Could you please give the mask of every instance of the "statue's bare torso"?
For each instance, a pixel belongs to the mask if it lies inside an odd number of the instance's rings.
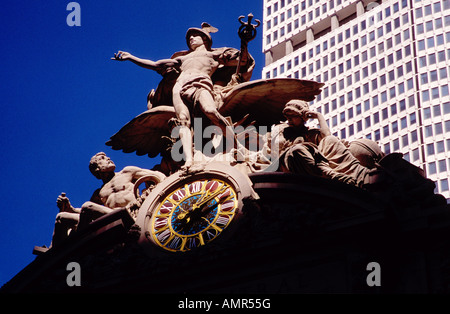
[[[98,192],[98,196],[104,206],[114,209],[115,208],[125,207],[126,206],[134,201],[135,201],[134,192],[134,184],[136,180],[134,178],[136,171],[141,169],[134,167],[125,167],[123,170],[115,174],[113,178],[108,182],[104,184]]]
[[[177,82],[183,86],[183,83],[190,80],[195,77],[202,76],[207,76],[211,77],[220,65],[220,56],[223,54],[219,51],[210,51],[203,50],[199,51],[193,51],[186,55],[176,58],[177,62],[179,63],[181,72]]]

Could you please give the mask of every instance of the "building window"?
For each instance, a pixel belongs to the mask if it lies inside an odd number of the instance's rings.
[[[419,57],[419,65],[421,68],[426,66],[427,65],[426,58],[425,56],[421,56],[423,57]]]
[[[382,111],[382,118],[383,120],[387,120],[388,118],[388,112],[387,108],[384,108]]]
[[[377,30],[377,37],[380,38],[383,36],[383,27],[379,27]]]
[[[437,122],[434,126],[436,136],[437,135],[439,135],[443,133],[442,123],[440,121],[438,124]]]
[[[400,95],[404,93],[405,91],[404,83],[403,82],[399,84],[398,87],[398,94]]]
[[[333,100],[332,101],[332,110],[336,110],[337,108],[337,100],[335,99]]]
[[[431,175],[436,174],[436,163],[434,162],[432,162],[428,164],[428,175]]]
[[[364,78],[368,77],[369,73],[368,71],[368,67],[367,66],[362,69],[363,78]]]
[[[438,99],[439,97],[439,91],[438,87],[433,88],[431,89],[431,93],[432,99]]]
[[[427,152],[427,156],[430,156],[435,154],[434,145],[434,143],[429,143],[431,144],[427,144],[426,147]]]
[[[394,139],[393,144],[393,149],[394,151],[398,151],[400,148],[399,143],[399,139]]]
[[[433,3],[433,9],[434,13],[437,13],[441,11],[441,4],[440,2],[437,2]]]
[[[431,109],[429,108],[424,108],[423,111],[423,115],[425,120],[431,118]]]
[[[354,125],[350,125],[348,129],[349,135],[350,136],[354,135]]]
[[[371,66],[371,74],[373,74],[377,72],[377,68],[376,63],[372,63]],[[373,90],[377,88],[376,87],[374,88],[373,89]]]
[[[446,103],[442,104],[443,108],[443,112],[445,114],[443,115],[448,114],[450,113],[450,102],[444,102]],[[445,131],[450,131],[450,129],[448,130]]]
[[[375,114],[374,112],[373,118],[374,124],[380,123],[379,122],[379,114],[377,111]]]
[[[449,189],[448,179],[444,179],[440,181],[440,189],[443,193],[443,191],[448,191]]]
[[[430,99],[429,91],[428,90],[424,90],[423,92],[422,90],[422,100],[425,101],[429,101]]]
[[[365,100],[364,103],[364,110],[366,111],[370,110],[370,104],[369,100]]]
[[[402,135],[402,147],[408,147],[409,144],[408,139],[408,135],[404,135],[403,137]]]
[[[361,91],[360,87],[357,87],[355,90],[355,97],[356,99],[361,97]]]
[[[439,141],[436,143],[437,153],[441,153],[445,152],[445,147],[443,139],[442,141]],[[449,160],[449,167],[450,165],[450,158]]]
[[[379,79],[380,81],[380,86],[384,86],[386,83],[386,75],[384,74],[382,74]]]
[[[411,132],[411,141],[412,143],[417,142],[418,138],[417,131],[415,130]]]
[[[404,118],[401,118],[400,122],[402,130],[403,128],[404,130],[407,126],[407,121],[406,117],[402,117]]]
[[[383,129],[383,137],[388,137],[389,135],[389,126],[384,126]]]
[[[380,139],[380,130],[375,130],[374,133],[374,139],[375,141],[379,141]]]
[[[427,84],[428,82],[428,74],[426,73],[422,73],[420,76],[420,80],[421,84]]]
[[[388,143],[386,144],[384,144],[384,148],[383,149],[385,154],[390,154],[391,152],[390,148],[390,144]]]
[[[404,99],[399,102],[400,111],[402,111],[406,110],[406,102]]]
[[[430,125],[428,126],[427,126],[423,129],[425,129],[425,137],[432,137],[433,135],[432,126]]]
[[[441,116],[441,112],[440,105],[436,105],[434,106],[433,107],[433,117],[437,117]]]
[[[429,37],[431,38],[427,38],[427,48],[433,48],[435,46],[435,42],[434,37]]]
[[[395,98],[396,94],[395,87],[393,87],[389,89],[390,99]]]
[[[390,108],[391,108],[391,115],[393,115],[397,114],[397,106],[396,104],[392,104]]]
[[[425,50],[425,41],[423,40],[419,40],[418,43],[418,47],[419,51]]]
[[[411,77],[409,80],[408,78],[407,85],[407,89],[410,90],[414,89],[414,81]]]
[[[416,24],[417,34],[423,34],[424,32],[424,27],[422,23],[418,24]]]
[[[419,158],[419,151],[417,148],[412,151],[413,161],[415,161],[419,160],[420,156]]]
[[[409,115],[410,119],[410,125],[412,125],[416,123],[416,115],[417,114],[413,113]]]

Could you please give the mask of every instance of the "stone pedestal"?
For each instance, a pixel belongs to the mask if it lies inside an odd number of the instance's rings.
[[[137,240],[141,232],[126,211],[116,211],[97,220],[83,233],[69,237],[67,245],[40,255],[1,289],[2,292],[97,292],[200,293],[367,293],[448,293],[450,281],[450,227],[449,206],[444,202],[438,201],[428,207],[417,207],[404,203],[409,207],[402,208],[376,191],[368,191],[326,179],[281,173],[262,173],[249,176],[260,199],[244,205],[244,215],[233,232],[210,244],[190,252],[176,253],[155,249],[153,256],[141,247]],[[69,262],[78,262],[81,268],[81,286],[69,287],[65,281],[69,273],[65,268]],[[373,261],[380,265],[381,285],[370,287],[367,283],[368,274],[367,265]]]

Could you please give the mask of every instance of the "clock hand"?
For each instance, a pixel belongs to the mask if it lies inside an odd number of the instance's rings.
[[[220,188],[214,192],[210,195],[204,194],[197,203],[193,205],[191,211],[185,212],[180,213],[177,217],[181,226],[180,231],[186,229],[184,228],[189,228],[204,215],[208,214],[210,212],[219,205],[220,201],[214,204],[207,204],[210,202],[220,194],[223,194],[230,186],[224,185]]]
[[[215,197],[215,194],[210,196],[209,195],[207,199],[205,199],[205,197],[207,194],[208,193],[204,193],[196,203],[192,205],[192,210],[186,210],[182,208],[181,207],[182,213],[178,214],[177,219],[178,219],[182,220],[186,218],[186,216],[190,216],[192,213],[194,211],[200,207],[204,204],[205,204],[213,198],[211,197]]]
[[[193,205],[193,209],[194,211],[203,206],[216,197],[220,194],[224,193],[229,187],[225,185],[223,185],[220,189],[207,197],[206,198],[206,199],[201,198],[200,201]]]
[[[215,208],[220,204],[216,202],[215,201],[213,205],[207,202],[204,202],[199,206],[191,211],[187,213],[182,213],[177,216],[177,219],[179,219],[180,227],[180,231],[191,228],[195,223],[202,219],[206,219],[207,220],[204,216],[208,215]],[[213,199],[211,197],[210,201]]]
[[[221,204],[222,204],[223,199],[219,199],[219,201],[212,204],[205,203],[200,206],[197,210],[192,212],[192,216],[190,221],[192,222],[199,218],[203,219],[209,222],[206,218],[205,216],[207,215]]]

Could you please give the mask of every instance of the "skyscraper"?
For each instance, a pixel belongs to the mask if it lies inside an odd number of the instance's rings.
[[[266,60],[262,78],[289,77],[320,81],[326,84],[318,98],[310,106],[324,115],[334,135],[342,139],[351,140],[359,138],[369,138],[378,142],[385,153],[400,152],[404,154],[404,158],[424,170],[428,178],[436,182],[436,191],[449,199],[450,155],[450,0],[392,0],[382,1],[347,0],[264,0],[264,28],[263,49]]]

